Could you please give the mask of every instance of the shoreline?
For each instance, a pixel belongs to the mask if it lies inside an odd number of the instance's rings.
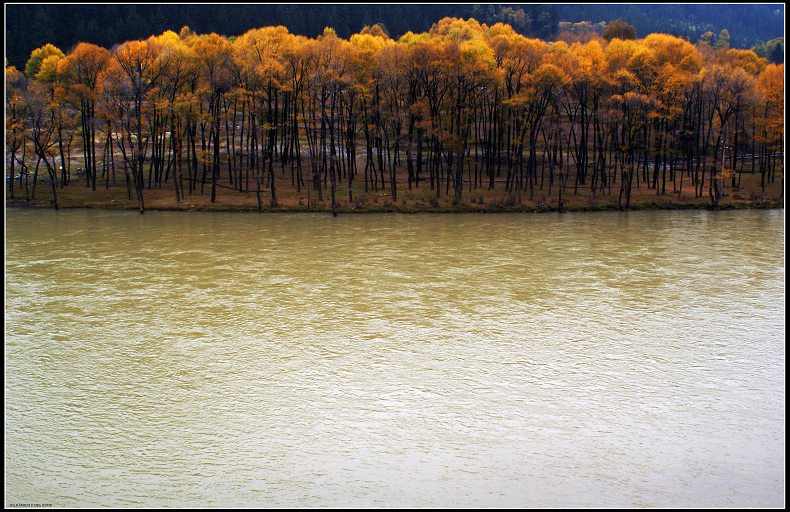
[[[562,212],[555,206],[531,206],[524,204],[510,207],[502,206],[481,206],[465,204],[456,206],[420,207],[410,206],[366,206],[357,208],[338,205],[337,210],[338,214],[400,213],[405,214],[464,214],[517,213],[561,213],[615,211],[686,210],[706,210],[711,211],[769,209],[784,209],[784,202],[767,200],[755,203],[727,203],[714,207],[707,205],[673,202],[631,205],[627,210],[612,204],[592,205],[567,205]],[[263,207],[260,211],[257,207],[245,208],[237,205],[219,204],[209,206],[199,205],[147,206],[146,211],[216,212],[261,213],[283,214],[292,213],[322,213],[331,214],[331,205],[321,205],[309,208],[305,206],[293,206]],[[138,205],[78,204],[80,205],[59,205],[59,209],[86,209],[138,211]],[[32,202],[21,199],[6,199],[6,208],[30,208],[55,210],[53,205],[37,201]]]

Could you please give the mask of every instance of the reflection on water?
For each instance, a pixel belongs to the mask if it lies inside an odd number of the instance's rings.
[[[783,506],[784,485],[784,300],[783,211],[594,213],[557,215],[276,215],[197,213],[8,210],[6,223],[5,398],[6,503],[50,503],[56,506],[460,507]]]

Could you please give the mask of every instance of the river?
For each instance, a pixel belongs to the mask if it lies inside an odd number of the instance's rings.
[[[46,504],[65,507],[780,507],[784,505],[785,428],[784,211],[665,211],[476,215],[323,215],[8,209],[6,213],[5,346],[5,504]]]

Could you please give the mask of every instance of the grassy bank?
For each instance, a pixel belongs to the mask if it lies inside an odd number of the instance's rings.
[[[339,213],[397,212],[406,213],[521,212],[550,212],[559,210],[559,190],[555,184],[550,191],[546,179],[542,189],[537,187],[531,199],[527,190],[511,195],[507,193],[503,182],[498,181],[492,191],[486,185],[470,188],[467,181],[460,202],[456,204],[452,185],[448,195],[446,185],[442,184],[439,198],[426,180],[409,190],[404,176],[399,176],[396,200],[391,197],[389,187],[364,190],[364,185],[357,180],[352,189],[353,201],[349,201],[347,183],[338,186],[336,196]],[[191,194],[186,185],[183,199],[177,203],[172,182],[162,187],[143,190],[145,210],[222,211],[259,211],[256,192],[233,190],[227,176],[222,176],[215,203],[210,202],[211,184],[206,182],[201,195],[199,182]],[[117,174],[115,184],[101,181],[95,191],[87,188],[83,178],[73,177],[70,184],[57,190],[59,208],[139,209],[134,190],[130,201],[123,176]],[[322,200],[318,200],[316,192],[305,187],[298,191],[291,184],[290,175],[276,171],[277,205],[272,205],[268,185],[261,192],[261,212],[331,212],[331,203],[328,190],[324,190]],[[740,187],[732,189],[727,182],[719,209],[767,208],[782,208],[784,204],[782,193],[782,181],[779,176],[762,193],[759,174],[742,173]],[[683,191],[674,190],[668,182],[666,194],[658,194],[644,183],[632,189],[630,210],[659,209],[706,209],[712,206],[705,186],[703,197],[694,197],[694,187],[685,181]],[[580,186],[575,194],[572,182],[563,192],[564,211],[591,211],[618,210],[619,184],[614,184],[610,190],[593,194],[587,186]],[[50,184],[46,177],[39,176],[34,196],[32,182],[14,181],[14,199],[6,182],[6,205],[12,207],[52,207]]]

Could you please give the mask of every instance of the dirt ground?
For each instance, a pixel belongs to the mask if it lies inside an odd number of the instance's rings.
[[[359,170],[353,185],[353,202],[349,201],[347,178],[338,179],[336,198],[339,212],[447,212],[558,211],[559,189],[556,181],[549,192],[548,173],[544,176],[542,189],[540,175],[532,198],[526,190],[512,195],[505,190],[504,174],[497,179],[493,190],[488,190],[488,179],[483,177],[483,186],[471,186],[465,179],[461,202],[456,204],[453,186],[448,191],[443,181],[438,199],[427,178],[408,189],[406,169],[399,169],[397,175],[397,199],[391,197],[389,183],[375,189],[369,185],[366,193],[362,174]],[[211,182],[206,183],[201,194],[199,181],[191,195],[185,180],[184,197],[177,203],[172,179],[160,188],[145,188],[143,193],[145,209],[166,210],[259,211],[253,179],[249,180],[251,191],[238,192],[238,185],[231,184],[224,169],[218,182],[216,202],[210,202]],[[85,177],[72,174],[70,185],[57,190],[58,206],[62,208],[82,207],[120,209],[139,209],[133,186],[132,199],[128,197],[124,174],[117,171],[114,182],[99,178],[95,192],[87,187]],[[317,192],[304,185],[299,192],[291,183],[291,170],[275,167],[277,206],[272,206],[268,182],[262,184],[261,197],[262,211],[332,211],[328,187],[323,192],[322,200],[318,201]],[[782,173],[778,170],[773,183],[768,183],[763,194],[760,185],[760,174],[746,170],[740,177],[740,187],[732,188],[728,179],[719,208],[761,208],[784,207]],[[668,181],[665,195],[657,194],[642,181],[637,187],[635,178],[631,196],[631,209],[709,208],[711,204],[706,183],[702,197],[694,197],[694,188],[689,177],[684,176],[682,192],[673,189],[673,184]],[[591,193],[589,183],[574,193],[574,177],[571,173],[563,194],[564,206],[567,211],[618,209],[619,180],[604,192]],[[52,207],[50,183],[46,172],[40,173],[33,192],[32,174],[23,180],[14,179],[14,200],[6,178],[6,206],[27,206]]]

